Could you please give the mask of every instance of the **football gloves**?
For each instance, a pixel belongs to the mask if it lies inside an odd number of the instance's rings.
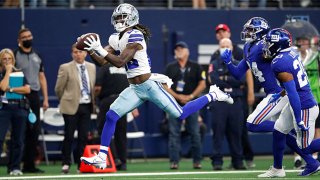
[[[229,64],[231,64],[232,56],[232,51],[230,49],[226,49],[220,56],[221,56],[221,58],[224,62],[224,63],[228,65]]]
[[[279,99],[281,98],[281,91],[280,93],[276,93],[271,96],[268,102],[270,104],[275,102]]]
[[[101,45],[100,39],[98,35],[97,34],[97,39],[93,38],[95,37],[91,35],[92,36],[87,37],[85,41],[84,42],[88,47],[83,48],[88,51],[94,50],[95,51],[103,57],[107,56],[108,53]]]
[[[302,131],[308,131],[309,129],[309,127],[306,127],[303,121],[300,121],[298,124],[298,128]]]

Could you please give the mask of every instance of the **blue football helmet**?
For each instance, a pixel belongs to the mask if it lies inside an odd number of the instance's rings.
[[[280,51],[290,47],[292,43],[292,39],[291,35],[287,30],[280,28],[276,28],[271,30],[270,30],[265,37],[264,42],[265,40],[263,51],[264,57],[268,59],[272,58],[277,55]]]
[[[138,24],[139,24],[139,14],[137,10],[133,5],[125,3],[121,4],[115,8],[111,17],[111,23],[114,27],[117,32],[121,32],[130,27],[132,27]]]
[[[243,29],[241,33],[241,40],[248,42],[251,42],[260,40],[267,34],[270,29],[270,27],[265,19],[261,17],[254,17],[247,21],[247,22],[243,27]]]

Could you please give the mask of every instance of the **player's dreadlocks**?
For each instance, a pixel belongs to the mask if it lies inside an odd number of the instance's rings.
[[[148,28],[145,26],[141,24],[138,24],[133,27],[133,28],[138,30],[142,32],[147,43],[149,41],[151,36],[151,32],[150,32],[149,28]]]

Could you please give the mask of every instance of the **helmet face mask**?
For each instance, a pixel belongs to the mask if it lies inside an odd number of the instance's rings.
[[[263,18],[259,17],[253,17],[243,26],[243,30],[241,33],[241,40],[248,42],[251,42],[261,40],[270,29],[270,28],[267,21]]]
[[[117,32],[121,32],[130,27],[132,27],[138,24],[139,24],[139,14],[136,8],[130,4],[124,3],[125,4],[120,4],[119,6],[115,8],[111,17],[111,23],[114,27]]]
[[[278,28],[277,28],[269,31],[267,35],[265,36],[264,40],[264,44],[263,53],[264,57],[269,59],[274,57],[282,50],[289,48],[291,45],[292,40],[291,35],[289,32],[284,29]]]
[[[264,58],[269,60],[273,58],[273,56],[270,50],[274,44],[275,43],[265,42],[265,44],[263,48],[263,56]]]

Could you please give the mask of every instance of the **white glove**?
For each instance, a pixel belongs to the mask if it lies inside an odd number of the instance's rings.
[[[97,52],[103,57],[107,56],[108,53],[101,45],[100,39],[98,34],[97,37],[97,39],[93,38],[95,37],[91,35],[92,36],[87,37],[85,41],[84,42],[85,44],[89,46],[90,47],[88,47],[83,48],[88,51],[93,50]]]
[[[308,131],[309,129],[309,127],[306,127],[303,121],[300,121],[298,124],[298,128],[302,131]]]

